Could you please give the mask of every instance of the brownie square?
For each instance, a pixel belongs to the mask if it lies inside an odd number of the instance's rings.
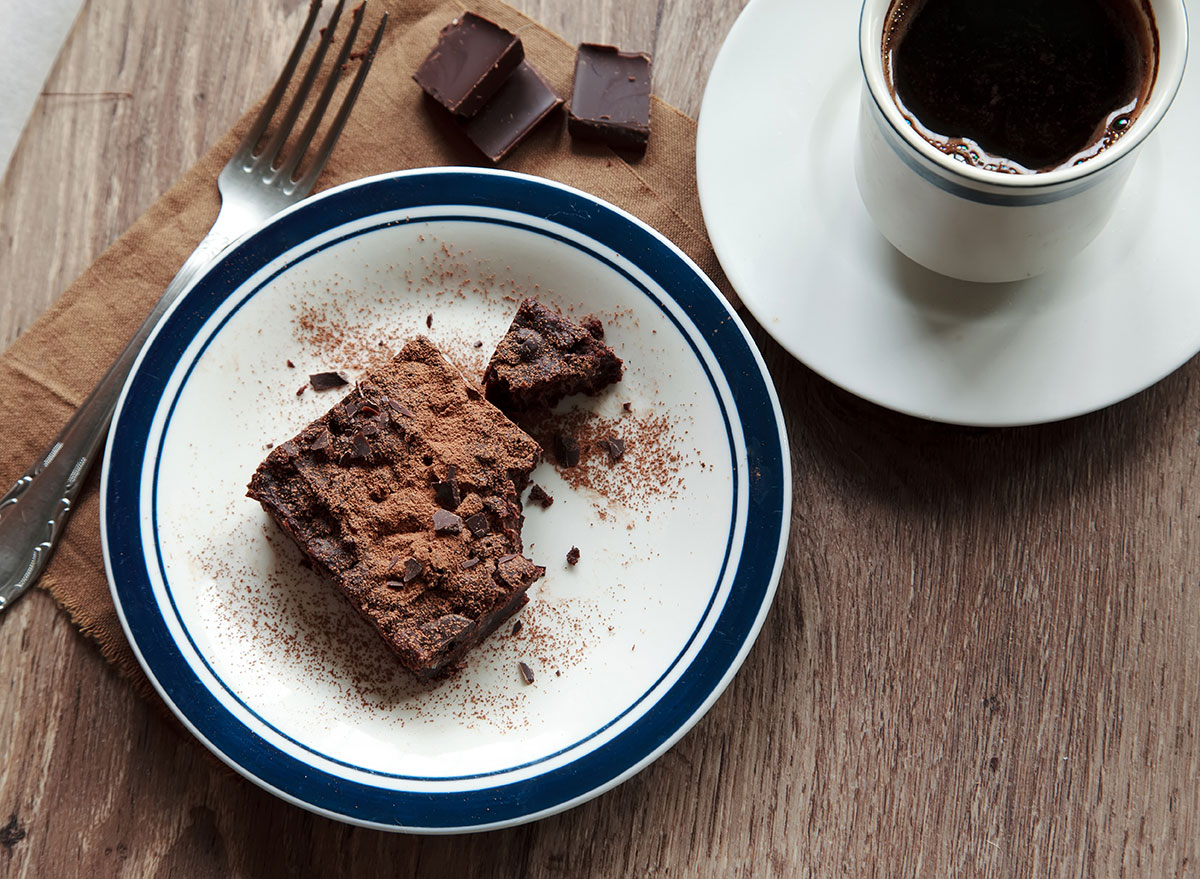
[[[568,395],[580,393],[593,395],[622,378],[623,362],[603,341],[603,328],[598,319],[590,318],[580,325],[533,299],[525,299],[520,304],[511,326],[499,343],[485,371],[483,382],[486,398],[512,417],[547,411]]]
[[[330,579],[398,655],[403,666],[422,679],[442,675],[527,601],[526,590],[545,570],[522,556],[522,516],[519,498],[542,451],[536,442],[494,407],[423,337],[408,343],[393,361],[362,379],[351,393],[289,441],[275,447],[255,472],[248,491],[300,545],[318,571]]]

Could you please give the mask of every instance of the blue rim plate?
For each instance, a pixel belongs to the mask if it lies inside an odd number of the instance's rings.
[[[155,329],[126,384],[105,453],[101,503],[103,550],[114,601],[134,651],[156,689],[194,735],[232,768],[286,800],[332,818],[382,829],[438,833],[491,829],[537,819],[584,802],[632,776],[676,742],[714,703],[746,656],[764,620],[780,577],[790,520],[790,468],[785,430],[774,388],[751,337],[713,285],[681,251],[643,222],[582,192],[546,180],[505,172],[448,168],[386,174],[334,188],[291,208],[240,240],[201,276]],[[404,678],[371,631],[300,563],[299,553],[242,492],[269,442],[285,439],[334,402],[334,396],[294,392],[304,373],[335,364],[351,373],[367,368],[368,355],[426,332],[468,373],[504,330],[520,295],[532,294],[568,311],[597,312],[628,368],[622,384],[589,405],[593,427],[626,432],[630,452],[595,484],[542,464],[534,477],[557,498],[552,512],[527,507],[526,548],[549,569],[522,614],[524,634],[497,632],[451,681],[425,689]],[[577,568],[546,562],[577,543],[585,554]],[[513,674],[518,658],[538,668],[534,685]]]

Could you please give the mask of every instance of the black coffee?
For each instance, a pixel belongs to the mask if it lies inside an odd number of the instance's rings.
[[[941,150],[979,167],[1014,173],[1041,172],[1086,160],[1107,147],[1133,123],[1150,91],[1157,68],[1157,34],[1147,0],[893,0],[882,40],[884,73],[902,111],[925,139]]]

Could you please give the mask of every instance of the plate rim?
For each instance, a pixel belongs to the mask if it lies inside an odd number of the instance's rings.
[[[790,453],[785,424],[774,385],[761,354],[747,330],[714,284],[685,253],[652,227],[614,205],[565,184],[514,172],[475,168],[449,167],[390,172],[349,182],[310,197],[246,233],[192,281],[184,295],[165,313],[145,344],[122,391],[105,451],[101,490],[101,535],[106,574],[121,624],[139,662],[157,692],[189,731],[206,747],[243,776],[289,802],[334,819],[386,830],[433,833],[447,833],[493,829],[532,821],[569,808],[601,794],[645,768],[682,737],[706,713],[732,680],[757,638],[780,582],[790,528],[792,495]],[[128,397],[146,357],[175,314],[227,259],[239,253],[244,244],[300,211],[311,211],[323,202],[349,192],[407,178],[435,178],[440,175],[473,176],[511,182],[498,186],[531,186],[557,192],[557,197],[582,199],[639,233],[657,240],[667,258],[679,259],[684,270],[709,293],[739,337],[755,368],[754,376],[761,384],[780,446],[766,450],[778,454],[778,540],[759,606],[737,650],[711,689],[658,745],[597,786],[544,808],[494,822],[480,821],[458,826],[383,823],[325,809],[273,784],[250,771],[206,736],[168,693],[143,652],[120,596],[109,531],[112,462]],[[368,211],[353,217],[340,217],[329,220],[323,232],[380,212]],[[511,203],[494,207],[546,220]],[[715,349],[705,344],[725,380],[730,380]],[[221,298],[222,302],[244,284],[244,280],[232,285]],[[744,425],[746,416],[739,405],[731,415]],[[640,261],[613,248],[642,271],[647,271]],[[685,306],[664,286],[666,296],[682,310]],[[570,767],[576,760],[545,773],[550,776]],[[144,455],[136,459],[139,472],[146,466]],[[574,230],[573,226],[557,218],[550,221]],[[478,795],[483,790],[461,791],[461,795]],[[746,542],[734,560],[740,565]],[[277,250],[264,265],[289,249]],[[584,230],[575,232],[602,244]],[[391,210],[402,210],[405,205],[396,203]],[[463,205],[461,200],[441,204]],[[739,578],[735,570],[731,584]]]

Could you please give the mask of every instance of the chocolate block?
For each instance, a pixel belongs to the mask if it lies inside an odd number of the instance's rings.
[[[644,149],[650,134],[650,57],[643,53],[624,53],[612,46],[593,44],[580,44],[577,56],[573,92],[568,119],[568,130],[573,137],[619,147]]]
[[[414,74],[414,79],[424,91],[452,113],[464,118],[472,117],[495,95],[524,58],[523,45],[518,37],[488,20],[469,12],[465,12],[441,31],[437,44]]]
[[[563,101],[551,86],[528,62],[522,61],[498,92],[476,115],[460,124],[467,137],[492,161],[499,161]]]
[[[591,319],[580,325],[533,299],[522,301],[508,331],[500,341],[484,373],[483,384],[486,398],[510,416],[539,413],[551,408],[568,395],[582,393],[594,395],[621,378],[624,364],[602,340],[603,330],[598,320]],[[574,466],[563,460],[565,455],[560,451],[557,456],[564,466]],[[576,444],[573,463],[578,463],[578,448]]]
[[[522,556],[520,496],[541,453],[536,442],[484,399],[424,337],[407,344],[393,361],[362,379],[350,394],[292,439],[276,447],[256,470],[248,491],[300,545],[317,571],[329,578],[398,655],[403,666],[422,679],[443,674],[526,602],[526,590],[545,570]]]

